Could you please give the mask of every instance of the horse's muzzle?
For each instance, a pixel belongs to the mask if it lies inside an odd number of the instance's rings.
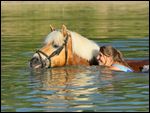
[[[42,68],[46,66],[46,62],[42,60],[37,57],[33,57],[30,61],[30,67],[32,68],[36,68],[34,69],[38,68]]]

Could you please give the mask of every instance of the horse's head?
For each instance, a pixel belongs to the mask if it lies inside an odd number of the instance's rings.
[[[37,50],[36,53],[35,53],[30,61],[30,67],[35,68],[52,67],[58,66],[62,66],[66,64],[67,60],[68,53],[70,45],[69,45],[71,41],[71,36],[65,25],[62,25],[62,26],[61,30],[55,30],[50,24],[51,32],[46,38],[44,45],[41,49]]]

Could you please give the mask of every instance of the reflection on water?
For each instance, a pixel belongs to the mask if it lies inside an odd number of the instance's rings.
[[[18,5],[13,4],[10,8],[10,4],[2,4],[2,12],[1,19],[2,17],[1,59],[1,111],[16,111],[18,112],[25,111],[29,112],[34,111],[52,111],[50,112],[59,111],[69,112],[76,111],[116,111],[149,111],[149,73],[133,73],[115,72],[105,69],[107,68],[96,66],[86,67],[82,66],[60,67],[50,69],[32,70],[28,69],[28,62],[37,48],[41,48],[41,44],[44,39],[44,36],[49,33],[49,23],[59,28],[63,22],[68,26],[68,28],[84,36],[92,39],[101,46],[104,45],[112,45],[123,52],[126,59],[145,59],[149,58],[148,16],[148,5],[143,2],[138,4],[136,0],[136,5],[130,4],[95,4],[95,2],[91,4],[42,4],[44,5],[38,4],[37,5],[31,4]],[[111,37],[109,38],[99,38],[101,37]],[[128,37],[134,37],[132,38],[126,38]]]
[[[141,73],[140,75],[137,73],[132,74],[121,72],[113,72],[102,67],[96,66],[88,67],[84,67],[78,66],[80,67],[66,67],[56,68],[45,70],[31,71],[30,76],[30,81],[29,86],[32,90],[28,92],[28,95],[33,95],[25,101],[32,102],[32,106],[36,107],[32,110],[38,111],[40,106],[40,111],[124,111],[143,111],[148,110],[148,75]],[[21,98],[27,98],[26,97]]]
[[[62,67],[49,69],[33,70],[26,69],[22,68],[19,72],[13,73],[13,77],[8,75],[13,72],[11,70],[3,75],[2,86],[2,111],[61,111],[67,112],[72,111],[148,111],[149,107],[148,105],[149,95],[149,78],[148,73],[131,73],[117,72],[111,71],[103,67],[95,66],[88,67],[76,66],[70,67]],[[6,83],[6,80],[8,80],[8,78],[12,80]]]

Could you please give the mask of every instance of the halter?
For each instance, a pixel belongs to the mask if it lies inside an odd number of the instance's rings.
[[[40,54],[40,53],[46,57],[49,61],[49,67],[51,67],[51,58],[56,55],[59,55],[62,50],[64,47],[65,45],[65,66],[67,62],[68,53],[67,48],[68,34],[67,32],[67,35],[62,46],[61,46],[50,55],[49,56],[42,51],[41,50],[37,50],[36,53],[39,55],[40,61],[42,65],[43,68],[44,65],[42,61],[42,58]]]

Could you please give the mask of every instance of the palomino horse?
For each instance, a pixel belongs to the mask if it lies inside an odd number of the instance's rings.
[[[30,62],[30,66],[34,68],[40,68],[47,67],[45,68],[52,67],[56,67],[68,65],[98,65],[96,58],[99,52],[99,46],[94,42],[84,37],[77,33],[71,31],[67,29],[65,25],[62,25],[62,26],[61,30],[55,30],[50,24],[51,32],[52,33],[49,33],[45,40],[45,45],[39,50],[37,50]],[[143,66],[149,64],[149,60],[145,60],[139,61],[128,60],[127,63],[137,72],[141,70]]]
[[[36,52],[30,62],[30,66],[35,68],[42,67],[52,67],[68,65],[97,65],[96,57],[98,54],[99,50],[99,46],[95,43],[93,41],[89,40],[78,34],[74,32],[67,30],[66,26],[63,25],[61,30],[56,30],[51,26],[50,25],[52,33],[51,31],[50,35],[49,33],[45,40],[45,46]]]

